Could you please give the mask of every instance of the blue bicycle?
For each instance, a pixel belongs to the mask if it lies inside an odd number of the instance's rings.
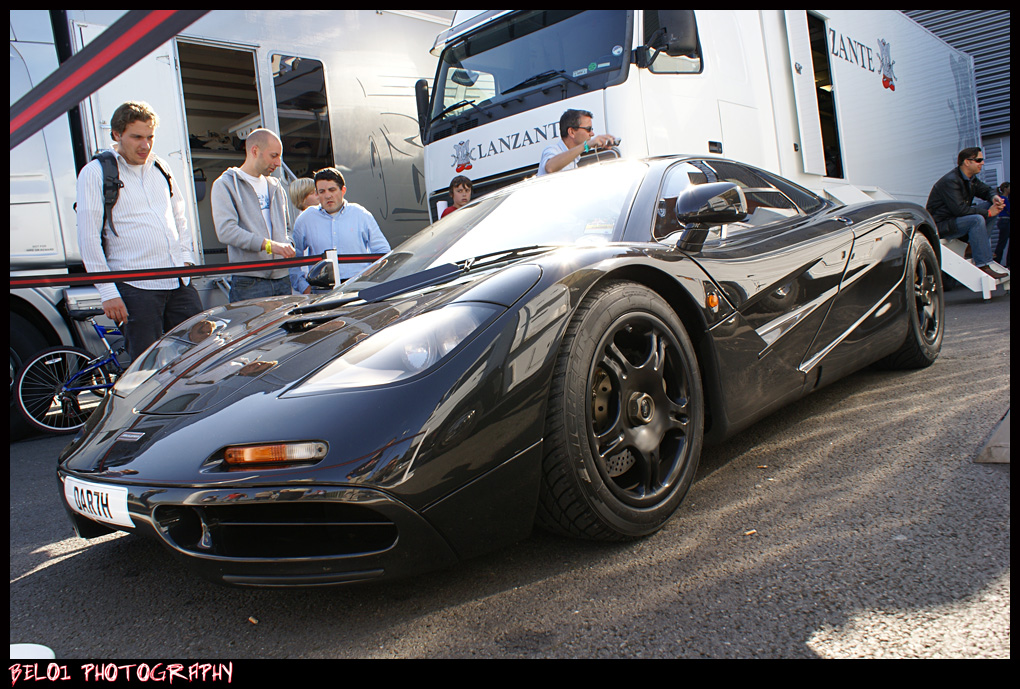
[[[54,347],[42,351],[23,366],[15,381],[15,398],[21,413],[34,428],[49,433],[72,433],[80,429],[113,386],[116,379],[125,369],[116,356],[124,350],[114,352],[107,337],[121,335],[120,329],[97,324],[94,317],[103,313],[101,309],[69,311],[69,315],[76,320],[90,323],[105,346],[107,352],[98,358],[83,348],[67,346]]]

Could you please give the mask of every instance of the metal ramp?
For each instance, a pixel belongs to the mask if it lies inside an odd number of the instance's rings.
[[[942,271],[973,292],[980,292],[985,300],[990,299],[993,292],[1000,284],[1007,293],[1010,289],[1010,276],[996,280],[974,265],[972,261],[964,258],[967,244],[958,239],[943,240],[941,242],[943,248],[942,255]],[[1008,273],[1007,269],[998,264],[993,262],[991,266],[998,271]]]

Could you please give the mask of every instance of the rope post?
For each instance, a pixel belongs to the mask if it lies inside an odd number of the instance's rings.
[[[326,249],[326,259],[331,263],[334,280],[334,287],[339,286],[340,282],[339,273],[338,253],[336,249]]]

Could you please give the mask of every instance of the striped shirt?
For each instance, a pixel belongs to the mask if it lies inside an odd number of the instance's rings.
[[[166,177],[155,167],[152,156],[141,166],[131,165],[118,153],[119,178],[124,185],[111,212],[117,236],[107,228],[104,253],[102,234],[103,212],[103,175],[101,163],[95,159],[83,168],[77,180],[77,223],[79,248],[87,272],[105,272],[182,266],[195,263],[193,240],[187,224],[184,199],[177,185],[172,198]],[[176,277],[155,280],[129,281],[130,285],[141,289],[158,290],[175,289],[181,285]],[[103,301],[119,298],[119,293],[114,283],[101,283],[96,285]],[[184,277],[184,285],[191,279]]]

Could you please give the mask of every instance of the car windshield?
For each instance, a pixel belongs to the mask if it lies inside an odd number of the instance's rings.
[[[604,244],[620,237],[633,194],[647,171],[647,164],[630,161],[617,161],[583,168],[527,181],[490,194],[469,204],[421,231],[338,288],[344,292],[351,292],[417,273],[432,267],[507,252],[510,259],[539,247]]]

